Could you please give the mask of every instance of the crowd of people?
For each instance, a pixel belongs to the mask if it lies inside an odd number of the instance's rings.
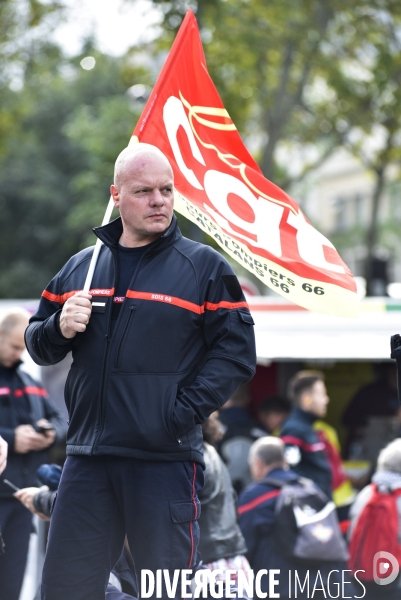
[[[242,431],[238,438],[237,453],[245,449],[244,436],[248,439],[248,473],[243,477],[244,485],[240,490],[238,504],[239,524],[247,545],[247,557],[253,570],[278,569],[287,576],[280,579],[280,598],[296,597],[290,575],[296,571],[301,581],[305,582],[309,571],[308,587],[302,591],[298,588],[298,598],[320,598],[333,597],[333,586],[338,585],[345,597],[363,597],[373,600],[399,598],[401,591],[401,579],[399,575],[401,558],[401,436],[381,450],[378,457],[376,470],[365,477],[351,478],[344,468],[336,431],[324,421],[329,400],[322,372],[308,370],[298,372],[288,383],[287,398],[271,397],[262,402],[258,409],[259,427],[263,425],[267,431],[254,442],[255,425],[250,419],[241,421],[252,426],[247,435]],[[292,486],[294,497],[301,492],[293,491],[304,481],[312,481],[330,504],[334,519],[330,525],[337,533],[324,542],[334,549],[341,534],[345,544],[334,557],[326,556],[323,547],[313,556],[313,539],[308,540],[300,555],[296,555],[293,548],[283,545],[282,539],[289,539],[291,535],[283,519],[279,518],[284,485]],[[343,573],[352,575],[345,592]],[[231,447],[235,449],[236,437],[228,431]],[[318,577],[322,590],[317,587],[312,597],[313,584]],[[269,585],[267,575],[261,588],[267,593]],[[320,512],[316,509],[313,517],[319,526],[327,525],[315,518]],[[245,484],[249,474],[254,484]],[[322,510],[328,512],[328,503]],[[387,366],[382,371],[391,372]],[[222,422],[226,421],[222,410]],[[380,552],[383,556],[375,558]]]
[[[153,146],[139,144],[122,152],[117,160],[111,193],[121,217],[94,231],[103,243],[90,292],[80,291],[93,249],[85,249],[69,260],[44,291],[37,312],[31,317],[22,309],[11,309],[0,318],[0,529],[4,543],[0,547],[0,600],[19,600],[33,515],[51,522],[39,597],[43,600],[126,600],[143,597],[141,572],[170,574],[169,584],[160,578],[146,597],[184,597],[183,574],[215,574],[203,589],[208,597],[241,597],[320,598],[335,597],[398,598],[401,591],[401,439],[397,439],[380,452],[376,471],[355,499],[355,483],[344,470],[336,431],[324,421],[329,400],[322,372],[301,370],[288,383],[286,397],[268,397],[252,416],[248,409],[250,389],[247,384],[255,372],[256,358],[253,321],[239,282],[228,263],[214,250],[181,237],[173,211],[174,174],[165,156]],[[54,365],[72,351],[73,362],[64,388],[69,418],[68,431],[44,388],[20,368],[24,346],[39,365]],[[63,466],[47,465],[47,451],[56,444],[66,444],[66,460]],[[365,425],[351,408],[346,415],[355,437]],[[381,410],[392,410],[393,390]]]

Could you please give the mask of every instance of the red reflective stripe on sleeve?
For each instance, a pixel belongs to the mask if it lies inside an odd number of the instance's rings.
[[[297,446],[308,452],[316,452],[325,450],[325,445],[323,442],[319,442],[312,444],[307,443],[303,440],[294,436],[287,435],[289,436],[282,436],[281,439],[285,444]]]
[[[253,509],[263,503],[271,499],[276,497],[280,494],[281,490],[280,489],[274,490],[266,493],[251,501],[250,502],[239,507],[237,512],[240,515]]]
[[[206,310],[217,310],[221,308],[232,309],[244,308],[248,308],[249,309],[247,302],[241,302],[233,303],[225,301],[222,301],[216,304],[208,302],[205,302],[205,306],[204,304]]]
[[[40,388],[35,386],[26,386],[24,390],[27,394],[33,394],[43,396],[47,396],[47,392],[44,388]]]
[[[44,290],[41,296],[52,302],[55,302],[61,304],[65,303],[68,298],[72,296],[77,292],[73,291],[63,294],[64,295],[54,294],[45,290]]]
[[[65,293],[61,295],[51,293],[46,290],[44,290],[42,294],[43,297],[52,302],[56,302],[60,304],[64,304],[69,298],[76,294],[79,290],[75,290]],[[90,295],[97,296],[105,296],[109,297],[114,295],[114,288],[104,289],[95,288],[88,291]]]
[[[27,386],[23,388],[15,390],[13,394],[17,397],[21,397],[24,393],[25,394],[37,395],[47,397],[47,391],[43,388],[38,387],[34,386]]]
[[[1,387],[0,390],[0,395],[9,395],[11,392],[10,388],[6,387]]]
[[[339,523],[342,534],[345,535],[347,534],[351,524],[351,520],[344,520]]]
[[[153,301],[160,302],[180,307],[189,310],[198,314],[202,314],[204,310],[203,306],[200,306],[185,300],[171,296],[163,294],[140,292],[128,290],[126,296],[126,297],[130,298]]]

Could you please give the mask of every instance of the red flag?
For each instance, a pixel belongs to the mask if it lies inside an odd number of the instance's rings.
[[[175,175],[175,209],[196,224],[207,233],[233,258],[279,294],[308,309],[344,316],[355,316],[357,312],[356,286],[351,273],[329,240],[312,227],[295,201],[282,190],[266,179],[243,143],[235,126],[230,118],[208,73],[198,27],[193,13],[188,11],[157,81],[134,131],[132,142],[140,141],[158,146],[170,160]]]

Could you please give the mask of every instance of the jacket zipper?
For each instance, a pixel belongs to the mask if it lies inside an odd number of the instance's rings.
[[[122,347],[128,330],[131,319],[135,311],[136,307],[135,305],[129,307],[129,315],[127,320],[126,321],[123,333],[120,340],[119,346],[118,346],[116,358],[114,366],[116,368],[118,368],[120,360],[120,356]]]
[[[99,427],[94,438],[91,451],[92,456],[96,445],[101,432],[103,428],[104,410],[104,393],[106,373],[106,367],[111,338],[110,335],[111,325],[112,307],[109,311],[109,317],[107,327],[107,332],[105,336],[106,340],[106,346],[104,354],[100,390],[100,412]],[[116,287],[117,280],[118,276],[118,264],[115,251],[111,248],[109,248],[112,254],[115,268],[114,287]]]
[[[108,328],[106,336],[107,343],[104,355],[103,364],[102,376],[100,390],[100,417],[99,428],[93,441],[91,454],[93,454],[96,445],[104,426],[104,405],[105,401],[104,396],[108,357],[111,339],[110,335],[112,311],[110,309],[109,314]],[[118,278],[118,263],[115,249],[109,246],[107,246],[111,252],[114,260],[115,270],[114,288],[116,287]],[[144,259],[147,255],[149,251],[147,251],[141,258],[129,285],[132,286],[135,280],[140,267]],[[130,311],[130,315],[123,333],[122,339],[125,337],[125,333],[128,327],[128,324],[133,311]],[[117,353],[119,354],[121,342]]]

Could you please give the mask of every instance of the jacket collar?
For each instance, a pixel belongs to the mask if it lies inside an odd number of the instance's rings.
[[[107,247],[116,249],[120,238],[123,232],[123,226],[120,216],[106,225],[93,228],[95,234]],[[166,247],[172,244],[183,236],[182,235],[178,225],[177,217],[173,214],[172,220],[168,228],[160,238],[150,244],[148,249],[147,254],[153,254],[157,253]]]
[[[266,476],[265,479],[267,479],[271,477],[274,478],[286,480],[288,478],[292,478],[294,475],[294,473],[288,469],[285,469],[281,467],[277,467],[269,472]]]
[[[0,373],[2,376],[11,377],[16,373],[18,368],[23,364],[23,360],[19,360],[10,367],[6,367],[0,364]]]
[[[302,410],[301,408],[297,406],[293,409],[293,413],[296,418],[303,421],[305,423],[312,425],[315,421],[319,419],[319,417],[313,413]]]
[[[269,479],[278,480],[283,482],[297,480],[299,476],[295,472],[290,469],[286,469],[279,467],[274,469],[268,473],[265,477],[260,483],[267,485],[272,485],[269,483]]]

